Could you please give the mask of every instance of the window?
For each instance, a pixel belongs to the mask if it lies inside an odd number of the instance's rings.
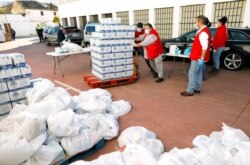
[[[165,39],[168,38],[172,38],[172,34],[173,20],[173,9],[172,7],[170,8],[163,8],[155,9],[156,18],[155,27],[157,30],[160,36],[160,37]]]
[[[62,18],[62,25],[64,26],[68,26],[68,19],[66,18]]]
[[[124,24],[129,25],[129,12],[127,11],[123,11],[125,12],[118,12],[116,13],[118,18],[121,18],[121,23]]]
[[[215,26],[218,19],[219,19],[224,16],[227,16],[228,18],[227,26],[230,27],[241,27],[243,22],[243,17],[245,2],[245,0],[240,0],[236,1],[228,2],[215,3],[213,8],[214,12],[213,21],[213,26]]]
[[[77,27],[77,22],[76,17],[70,17],[70,25],[73,26]]]
[[[138,24],[136,23],[141,22],[144,24],[148,23],[149,21],[149,10],[135,10],[134,13],[134,24]]]
[[[229,32],[231,33],[231,38],[234,40],[249,40],[248,36],[243,33],[239,31],[233,31]]]
[[[181,8],[181,12],[180,29],[180,33],[182,34],[191,30],[194,29],[194,25],[196,17],[200,15],[203,15],[204,13],[205,5],[201,4],[202,5],[196,5],[182,6]]]
[[[80,24],[80,28],[83,29],[84,29],[87,23],[87,17],[85,16],[80,16],[79,18]]]
[[[105,13],[107,14],[102,14],[102,18],[112,18],[112,13]]]
[[[44,12],[42,11],[40,11],[41,16],[44,16]]]
[[[90,21],[93,22],[98,22],[99,20],[98,15],[90,15]]]

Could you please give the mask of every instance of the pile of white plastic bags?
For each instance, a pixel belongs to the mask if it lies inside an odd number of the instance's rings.
[[[50,80],[44,79],[28,92],[27,95],[28,105],[16,105],[10,113],[9,116],[0,121],[0,164],[9,165],[19,164],[26,165],[39,165],[52,164],[64,158],[65,154],[72,155],[88,150],[96,144],[102,139],[110,140],[118,135],[119,128],[118,117],[127,113],[131,110],[131,105],[126,101],[122,100],[113,102],[111,94],[107,91],[102,89],[93,89],[81,92],[78,96],[71,96],[64,88],[56,87]]]
[[[250,155],[250,143],[249,138],[244,132],[239,129],[236,129],[223,124],[222,131],[218,132],[214,131],[209,136],[201,135],[197,136],[193,141],[194,148],[186,148],[182,149],[174,148],[168,152],[163,153],[164,149],[163,145],[160,140],[157,139],[155,134],[149,130],[145,128],[141,127],[132,127],[128,128],[122,132],[118,140],[119,145],[122,149],[121,151],[117,151],[107,154],[101,156],[97,159],[92,161],[78,161],[71,164],[74,165],[107,165],[105,164],[114,165],[249,165]]]

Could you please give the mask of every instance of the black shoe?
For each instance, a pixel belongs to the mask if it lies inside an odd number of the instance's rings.
[[[198,90],[194,90],[195,95],[196,94],[200,94],[202,92]]]
[[[163,82],[165,80],[162,78],[158,78],[154,81],[157,83]]]
[[[158,73],[154,72],[153,74],[152,72],[153,78],[158,78]]]
[[[212,68],[212,70],[208,73],[213,73],[217,74],[218,73],[218,69],[214,68]]]
[[[185,91],[183,92],[181,92],[180,95],[185,97],[190,96],[194,96],[194,93],[190,93]]]

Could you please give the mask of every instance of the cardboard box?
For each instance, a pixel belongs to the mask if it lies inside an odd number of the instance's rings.
[[[3,93],[8,91],[8,88],[6,82],[0,82],[0,93]]]
[[[134,65],[132,64],[128,65],[124,65],[124,71],[129,71],[134,69]]]
[[[13,67],[12,58],[9,54],[0,54],[0,67],[1,69],[5,69]]]
[[[29,88],[24,88],[26,89],[22,89],[14,91],[9,92],[10,98],[10,99],[12,102],[18,100],[26,98],[26,94]]]
[[[27,65],[23,67],[20,67],[21,76],[24,78],[28,77],[32,77],[32,73],[31,68],[29,65]]]
[[[94,65],[93,64],[93,69],[99,72],[100,73],[112,73],[113,71],[113,67],[101,67]]]
[[[126,58],[128,59],[123,59],[123,64],[126,65],[134,63],[133,62],[133,58]]]
[[[124,70],[124,66],[123,65],[121,66],[114,66],[113,68],[113,72],[122,72]]]
[[[133,52],[131,51],[129,52],[124,52],[123,54],[123,58],[133,58]]]
[[[9,91],[18,90],[16,89],[26,88],[31,86],[30,79],[31,78],[20,78],[22,79],[10,80],[12,81],[7,81],[7,84]]]
[[[26,104],[26,106],[28,102],[26,98],[25,99],[21,99],[16,101],[14,101],[11,103],[13,108],[18,104]]]
[[[122,78],[124,74],[122,73],[124,72],[116,72],[118,73],[113,73],[113,78]]]
[[[92,59],[92,63],[100,67],[107,67],[112,66],[112,61],[110,60],[102,61],[94,59]]]
[[[123,77],[129,77],[133,75],[133,71],[127,71],[123,72]]]
[[[123,58],[123,54],[125,53],[113,53],[112,55],[112,59],[122,59]]]
[[[9,93],[3,93],[1,94],[0,95],[0,103],[3,103],[10,102],[10,98]]]
[[[113,78],[113,73],[102,74],[98,72],[93,69],[92,70],[92,74],[98,78],[102,80],[114,79]]]
[[[123,65],[124,62],[123,59],[119,59],[117,60],[112,60],[112,66],[116,66]]]
[[[91,55],[93,58],[100,60],[111,60],[113,55],[112,53],[107,53],[103,54],[92,52]]]
[[[128,52],[126,51],[131,51],[132,53],[133,49],[133,46],[131,45],[126,45],[128,46],[123,46],[123,51]]]
[[[23,54],[17,53],[12,53],[14,54],[10,54],[10,55],[12,58],[14,66],[19,67],[24,67],[26,65],[25,60],[25,58]]]
[[[1,70],[0,71],[0,82],[7,81],[12,79],[12,73],[11,69],[3,69]]]
[[[2,116],[6,116],[12,109],[12,104],[10,103],[3,103],[5,104],[0,104],[0,118],[2,118]]]

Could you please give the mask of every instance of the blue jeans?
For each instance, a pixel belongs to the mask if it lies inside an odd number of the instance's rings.
[[[198,61],[191,60],[191,64],[188,75],[189,76],[188,81],[188,86],[186,91],[189,93],[194,93],[194,89],[195,90],[201,91],[202,85],[202,70],[204,69],[198,69],[199,65],[198,67]]]
[[[221,55],[224,50],[224,47],[219,47],[213,55],[213,68],[217,69],[218,70],[220,66],[220,59]]]
[[[204,78],[205,80],[206,74],[206,63],[204,62],[202,70],[202,78]]]

